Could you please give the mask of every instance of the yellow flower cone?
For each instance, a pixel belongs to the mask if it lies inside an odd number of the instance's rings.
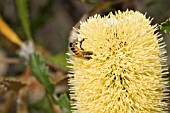
[[[6,22],[5,24],[5,22],[0,15],[0,33],[1,33],[12,42],[18,45],[19,47],[22,43],[22,41],[18,36],[7,24]]]
[[[165,45],[162,41],[163,39],[156,30],[157,30],[156,25],[151,25],[151,20],[146,18],[144,15],[137,11],[130,11],[126,10],[128,11],[122,12],[118,11],[114,16],[111,12],[108,16],[100,17],[102,16],[98,15],[91,17],[86,21],[81,23],[78,32],[77,36],[78,40],[85,39],[82,43],[82,47],[85,51],[89,51],[93,52],[91,59],[81,58],[72,53],[68,62],[72,64],[71,70],[74,74],[69,74],[70,95],[72,102],[72,111],[78,113],[151,113],[168,112],[168,102],[167,104],[168,94],[169,90],[167,89],[168,85],[168,77],[166,77],[168,70],[165,64],[167,57],[165,56],[166,50],[164,49]]]

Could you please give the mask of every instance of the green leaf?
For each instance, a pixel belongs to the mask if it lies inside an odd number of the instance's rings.
[[[18,12],[19,17],[21,21],[23,27],[27,37],[29,40],[32,40],[31,32],[30,27],[30,22],[29,18],[28,9],[27,10],[28,6],[27,7],[28,3],[28,0],[16,0],[16,4]]]
[[[67,109],[67,113],[71,113],[71,106],[68,96],[66,94],[62,94],[58,99],[54,98],[53,97],[54,102],[60,106],[61,107],[63,107]]]
[[[30,64],[31,71],[33,75],[34,76],[35,76],[37,80],[45,86],[47,92],[52,95],[54,93],[55,85],[51,83],[50,78],[50,74],[48,73],[48,69],[45,64],[44,62],[38,53],[34,52],[36,53],[32,53],[30,56],[29,64]]]
[[[168,34],[170,34],[170,18],[165,21],[166,22],[161,23],[160,28],[161,30]]]

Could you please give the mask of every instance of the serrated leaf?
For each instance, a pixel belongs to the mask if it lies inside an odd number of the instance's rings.
[[[7,90],[6,86],[2,84],[0,84],[0,97],[2,97],[2,96]]]
[[[28,0],[16,0],[16,4],[18,12],[19,17],[21,21],[23,27],[27,37],[29,40],[32,40],[31,34],[30,23],[28,9]]]
[[[22,88],[27,85],[25,84],[27,83],[24,83],[19,80],[14,79],[10,78],[5,78],[1,80],[0,81],[1,88],[2,86],[7,90],[12,90],[17,92]]]
[[[161,30],[168,34],[170,34],[170,18],[165,21],[166,22],[161,23],[160,28]]]
[[[66,94],[62,94],[57,100],[55,97],[54,101],[55,99],[55,103],[56,103],[61,107],[63,107],[67,109],[67,113],[71,113],[71,106],[68,96]]]
[[[38,53],[35,52],[30,55],[30,59],[29,62],[31,71],[33,75],[34,76],[35,76],[38,81],[44,85],[47,92],[52,95],[54,92],[55,87],[54,84],[51,83],[50,78],[50,74],[48,73],[48,69],[44,62]]]

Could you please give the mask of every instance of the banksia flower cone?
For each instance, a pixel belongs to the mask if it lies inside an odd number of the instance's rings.
[[[151,113],[168,112],[168,102],[166,101],[168,98],[168,77],[167,79],[168,70],[165,64],[167,58],[164,54],[166,53],[165,46],[163,39],[157,31],[157,25],[151,25],[151,20],[144,15],[137,11],[127,11],[123,12],[117,11],[114,16],[111,12],[108,16],[100,17],[102,16],[98,15],[91,17],[86,21],[81,23],[76,37],[73,37],[79,41],[75,49],[78,50],[71,53],[68,62],[72,64],[71,69],[72,74],[69,74],[70,95],[72,102],[72,111],[77,113]],[[88,51],[92,52],[92,55],[88,55],[91,57],[86,58],[86,55],[76,54],[77,51],[82,53]],[[81,48],[77,49],[79,48],[81,44]],[[84,39],[84,41],[80,40]]]

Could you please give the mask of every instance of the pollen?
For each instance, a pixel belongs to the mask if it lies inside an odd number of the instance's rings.
[[[128,10],[124,12],[119,11],[114,14],[112,13],[106,16],[102,17],[99,15],[95,15],[86,20],[88,21],[81,22],[80,27],[77,32],[78,32],[75,38],[81,39],[84,38],[85,40],[82,44],[82,48],[86,51],[92,51],[91,59],[88,59],[77,57],[71,54],[67,62],[71,64],[70,71],[74,74],[69,74],[70,95],[71,99],[72,107],[72,112],[77,113],[153,113],[168,112],[168,96],[169,92],[168,87],[168,69],[166,65],[167,56],[166,55],[165,44],[163,41],[163,37],[157,32],[158,28],[157,25],[151,25],[151,20],[141,13],[137,11],[130,11]]]

